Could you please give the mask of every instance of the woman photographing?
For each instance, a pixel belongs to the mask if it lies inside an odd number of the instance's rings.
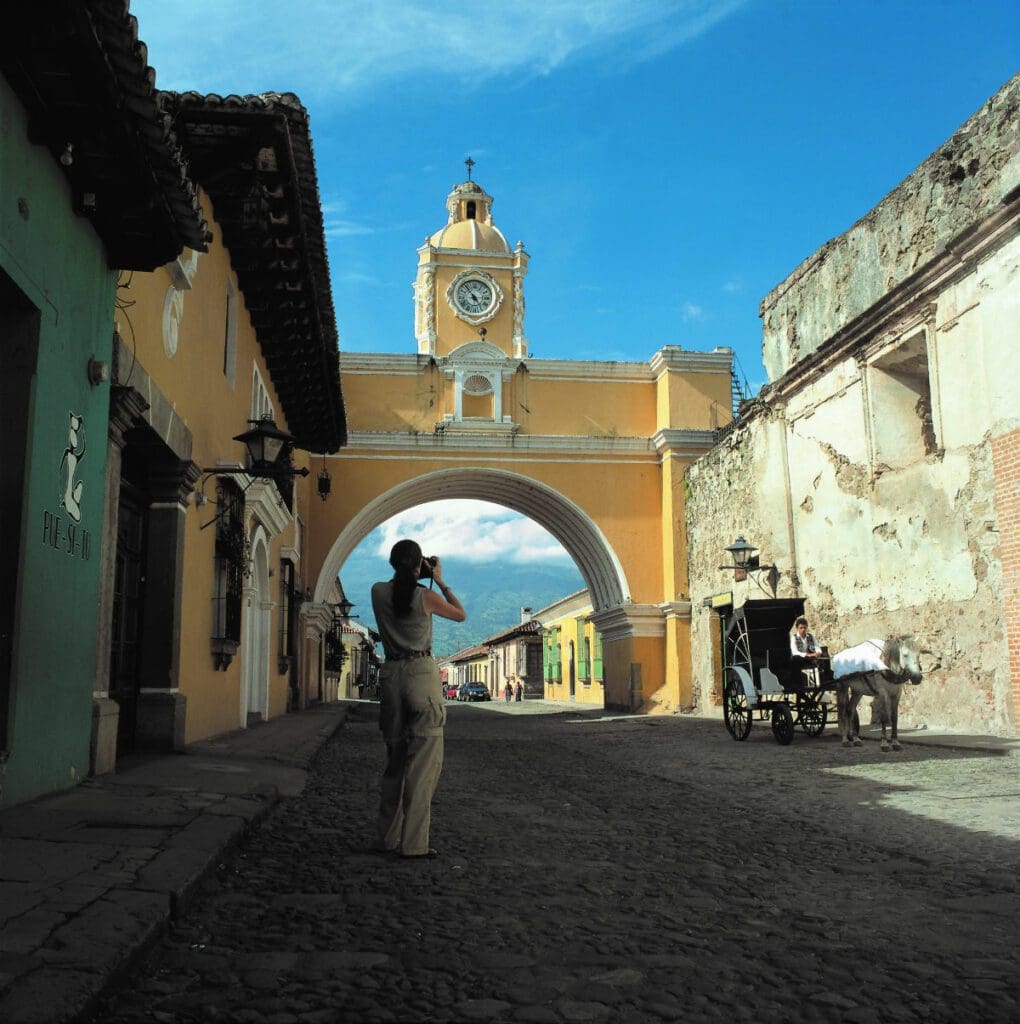
[[[385,663],[380,672],[381,695],[380,726],[387,748],[386,765],[382,776],[377,833],[377,848],[408,858],[437,857],[437,852],[429,846],[430,804],[442,769],[446,713],[438,667],[431,655],[433,614],[459,623],[467,618],[463,606],[444,581],[439,557],[424,558],[420,546],[412,540],[400,540],[391,550],[389,561],[394,571],[392,580],[374,583],[370,598],[384,649]],[[437,589],[424,588],[418,580],[430,577]]]

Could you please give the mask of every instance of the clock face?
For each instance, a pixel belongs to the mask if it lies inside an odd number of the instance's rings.
[[[474,316],[484,313],[491,307],[493,300],[493,290],[486,282],[476,278],[470,278],[457,285],[454,295],[457,306],[465,313]]]

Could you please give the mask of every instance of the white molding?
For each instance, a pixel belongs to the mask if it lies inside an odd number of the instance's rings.
[[[676,619],[691,620],[692,602],[685,600],[672,601],[660,603],[658,606],[663,612],[667,620]]]
[[[715,431],[671,428],[657,430],[651,437],[651,441],[659,455],[682,456],[699,457],[712,449],[717,441]]]
[[[662,607],[657,605],[649,605],[627,604],[592,614],[592,622],[601,635],[603,643],[636,637],[665,637],[665,617]]]
[[[303,622],[305,639],[318,640],[328,632],[332,625],[333,613],[326,603],[303,602],[300,609],[300,618]]]
[[[495,250],[446,247],[432,243],[430,248],[434,254],[460,256],[470,259],[476,257],[493,258],[500,259],[509,263],[514,260],[515,253],[510,250],[508,245],[507,250]],[[447,267],[470,267],[474,264],[466,263],[454,263],[442,261],[439,265]],[[495,225],[491,225],[502,236],[502,232]],[[425,249],[424,245],[418,250],[419,254]],[[451,225],[447,225],[443,231]]]
[[[292,520],[292,516],[283,503],[278,491],[272,482],[256,479],[244,491],[245,511],[265,527],[271,538],[279,535]]]
[[[467,365],[474,365],[481,361],[486,364],[486,369],[491,369],[491,363],[497,361],[512,361],[510,357],[501,349],[493,343],[486,341],[473,341],[459,345],[446,355],[436,360],[442,365],[455,365],[459,367]]]
[[[455,438],[448,437],[454,421],[437,424],[437,432],[412,434],[392,431],[350,431],[343,456],[349,458],[353,450],[385,451],[400,452],[425,448],[446,449],[453,447],[472,448],[490,448],[500,443],[500,438],[494,435],[495,431],[505,429],[505,424],[478,420],[475,436],[471,436],[471,421],[463,421],[460,425],[462,429]],[[518,433],[513,437],[507,436],[501,440],[507,450],[531,452],[543,452],[629,454],[639,456],[655,456],[657,452],[651,439],[639,437],[584,436],[525,434]]]
[[[280,548],[280,556],[281,560],[286,560],[292,563],[296,563],[300,562],[300,554],[295,547],[285,545]]]
[[[710,372],[714,373],[723,372],[729,373],[734,358],[732,349],[725,347],[718,347],[711,352],[689,351],[676,346],[665,346],[652,355],[649,365],[657,381],[665,372],[697,373]]]
[[[532,619],[539,622],[543,629],[548,628],[546,620],[551,623],[558,619],[568,617],[577,617],[582,614],[586,617],[592,613],[592,605],[590,595],[586,588],[568,595],[532,613]]]
[[[420,354],[341,352],[340,358],[341,375],[370,374],[417,375],[429,364],[429,358]]]
[[[540,359],[529,357],[526,361],[527,368],[535,379],[581,381],[595,383],[629,383],[650,384],[656,380],[648,363],[640,362],[602,362],[591,360],[562,360]]]

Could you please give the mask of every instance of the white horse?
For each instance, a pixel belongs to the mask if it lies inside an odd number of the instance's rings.
[[[922,680],[917,643],[912,637],[901,636],[880,640],[871,640],[833,656],[832,665],[837,691],[839,733],[844,747],[861,745],[857,707],[863,696],[871,696],[878,710],[882,728],[881,750],[885,751],[902,749],[898,739],[898,705],[903,686],[907,683],[920,684]],[[887,739],[887,725],[891,726],[891,737]]]

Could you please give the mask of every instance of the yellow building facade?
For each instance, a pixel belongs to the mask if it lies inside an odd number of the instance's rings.
[[[582,590],[566,597],[540,610],[535,617],[542,626],[544,699],[566,701],[603,706],[605,702],[604,665],[601,635],[592,620],[593,609],[587,590]]]
[[[304,110],[294,96],[221,97],[163,94],[188,160],[209,232],[205,251],[186,249],[177,259],[151,272],[120,276],[111,385],[103,591],[100,596],[101,651],[95,681],[95,771],[113,767],[108,734],[115,729],[117,755],[136,749],[174,749],[327,698],[323,642],[337,616],[332,606],[306,603],[309,508],[319,501],[315,475],[270,479],[249,474],[246,447],[236,439],[254,422],[271,420],[307,451],[293,451],[294,468],[308,467],[309,451],[337,450],[345,430],[317,187]]]
[[[334,460],[346,484],[338,501],[312,508],[310,563],[318,567],[315,600],[322,601],[347,556],[370,531],[393,515],[429,500],[470,497],[493,502],[525,514],[549,530],[572,555],[587,585],[602,642],[607,706],[671,712],[690,703],[689,642],[690,606],[686,592],[683,469],[711,447],[714,430],[730,420],[730,349],[701,353],[667,345],[645,362],[541,360],[530,357],[524,315],[529,258],[521,243],[511,246],[492,220],[493,198],[475,181],[457,184],[446,199],[447,224],[428,235],[418,252],[414,291],[415,352],[403,354],[344,353],[341,358],[349,444]]]

